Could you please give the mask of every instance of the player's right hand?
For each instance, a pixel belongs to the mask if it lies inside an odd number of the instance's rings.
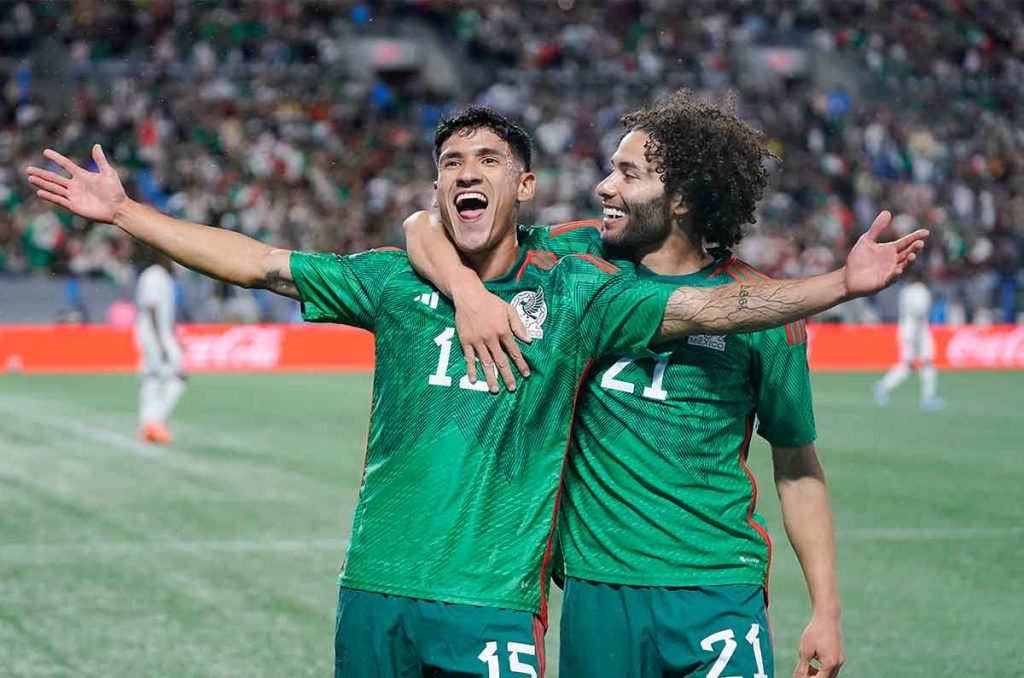
[[[518,315],[510,305],[481,286],[478,291],[467,291],[459,295],[456,305],[456,332],[465,357],[468,379],[474,383],[478,380],[477,361],[483,368],[484,376],[492,393],[497,393],[499,389],[497,375],[501,375],[502,380],[509,391],[515,391],[516,379],[511,367],[512,363],[524,377],[530,376],[529,368],[516,342],[517,337],[528,344],[531,339]]]
[[[113,223],[118,208],[128,199],[115,169],[108,163],[100,146],[96,143],[92,150],[92,157],[98,168],[97,172],[88,171],[61,154],[51,149],[46,149],[42,154],[68,173],[70,177],[33,166],[27,168],[28,181],[36,188],[38,197],[68,210],[86,219],[106,223]]]

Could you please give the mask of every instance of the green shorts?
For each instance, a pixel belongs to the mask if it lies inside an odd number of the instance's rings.
[[[774,675],[772,644],[763,588],[755,585],[736,585],[683,588],[634,587],[604,584],[568,578],[566,582],[561,621],[560,678],[650,678],[694,676],[743,676],[749,678],[769,678]]]
[[[444,603],[369,592],[341,587],[339,593],[336,621],[335,650],[335,678],[478,677],[487,678],[543,677],[544,661],[543,628],[538,618],[530,612]]]

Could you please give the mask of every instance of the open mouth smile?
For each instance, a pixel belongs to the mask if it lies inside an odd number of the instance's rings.
[[[482,193],[478,191],[466,191],[455,196],[454,203],[457,212],[461,220],[465,222],[474,222],[479,220],[483,215],[489,203],[488,198]]]

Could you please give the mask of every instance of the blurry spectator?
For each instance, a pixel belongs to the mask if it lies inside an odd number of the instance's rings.
[[[0,3],[0,254],[0,275],[50,272],[125,278],[127,249],[114,231],[54,215],[30,198],[19,170],[39,157],[41,140],[55,138],[84,158],[89,142],[101,142],[130,174],[125,185],[176,216],[238,230],[283,247],[347,251],[400,242],[401,218],[428,203],[434,168],[426,159],[431,127],[441,113],[472,98],[523,119],[535,134],[540,188],[533,215],[540,222],[556,222],[596,213],[592,190],[619,135],[618,116],[646,100],[685,85],[718,97],[728,87],[740,91],[740,112],[766,132],[781,162],[742,256],[774,276],[795,276],[829,268],[882,207],[894,210],[899,230],[925,226],[934,230],[927,258],[939,315],[949,320],[1016,320],[1024,244],[1024,9],[1019,3],[945,0],[935,3],[748,3],[679,3],[672,0],[534,3],[519,12],[500,0],[469,0],[459,3],[95,3]],[[447,100],[419,80],[360,75],[346,70],[347,46],[356,36],[412,35],[411,25],[436,38],[458,66],[463,98]],[[771,78],[754,75],[744,55],[759,47],[780,47],[767,57],[770,68],[788,69],[795,58],[782,47],[803,50],[812,62],[806,72]]]

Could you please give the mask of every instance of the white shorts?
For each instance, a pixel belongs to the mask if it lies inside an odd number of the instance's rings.
[[[138,343],[140,354],[140,373],[144,376],[166,378],[176,376],[182,372],[182,357],[177,347],[172,347],[171,351],[166,351],[157,340],[153,339],[140,337]]]

